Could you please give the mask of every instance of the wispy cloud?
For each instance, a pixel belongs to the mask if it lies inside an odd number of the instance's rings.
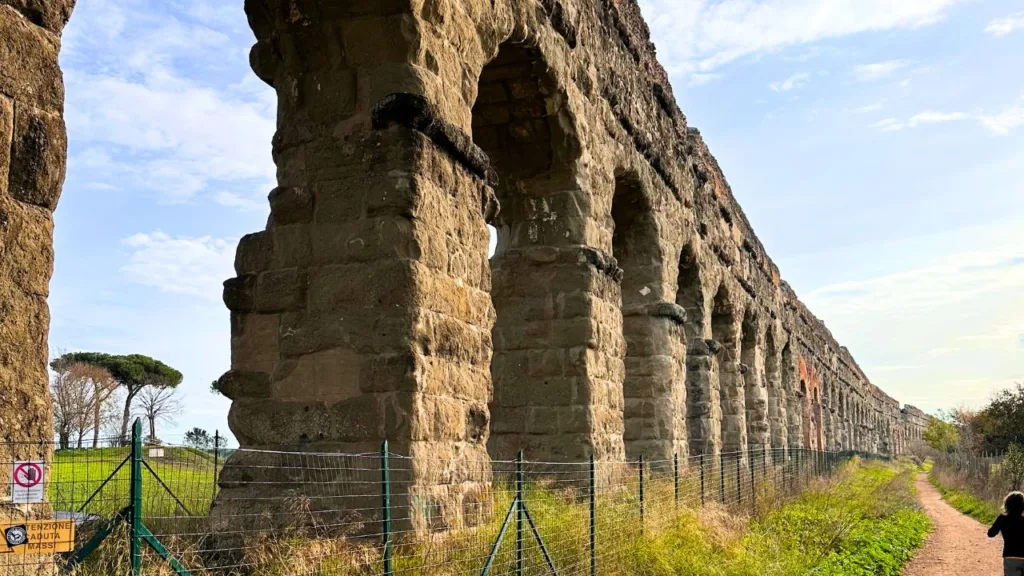
[[[1017,30],[1024,30],[1024,12],[1016,12],[1018,13],[995,19],[989,22],[985,29],[987,34],[997,37],[1005,36]]]
[[[906,127],[906,124],[894,118],[886,118],[868,125],[872,128],[887,132],[901,130]]]
[[[997,135],[1007,135],[1014,129],[1024,126],[1024,105],[1016,104],[1000,112],[991,114],[981,113],[945,112],[925,111],[915,114],[905,121],[894,118],[888,118],[872,123],[868,127],[886,132],[898,131],[907,128],[915,128],[922,125],[944,123],[967,120],[972,120]]]
[[[199,237],[171,236],[158,230],[151,233],[139,233],[122,240],[123,245],[131,251],[128,260],[121,270],[131,281],[169,293],[192,295],[206,299],[219,299],[222,282],[233,275],[233,256],[236,242],[207,236]]]
[[[717,73],[692,73],[688,83],[689,86],[701,86],[721,79],[722,75]]]
[[[667,56],[665,64],[673,71],[710,71],[741,57],[865,32],[917,28],[944,20],[950,7],[968,0],[840,0],[825,2],[818,0],[765,0],[758,2],[747,0],[640,0],[643,12],[659,42],[659,54]]]
[[[122,189],[156,194],[162,201],[181,202],[228,187],[269,190],[276,178],[268,147],[275,128],[275,102],[272,90],[255,79],[245,64],[245,16],[239,8],[225,9],[210,1],[164,3],[141,0],[94,0],[80,4],[66,34],[61,55],[68,95],[65,115],[71,144],[71,167],[84,172],[70,174]],[[77,157],[84,152],[106,159],[102,170]]]
[[[1017,104],[999,113],[991,115],[981,115],[978,117],[981,123],[995,134],[1002,135],[1008,135],[1012,129],[1024,126],[1024,105]]]
[[[798,73],[788,77],[785,80],[773,82],[768,85],[770,89],[776,92],[784,92],[799,88],[806,84],[810,78],[810,74],[806,73]]]
[[[856,79],[862,82],[867,82],[876,81],[887,77],[897,71],[907,67],[912,63],[908,60],[889,60],[887,61],[858,65],[854,67],[853,72]]]
[[[880,101],[874,103],[863,106],[853,109],[853,112],[859,114],[864,114],[881,110],[884,104],[884,101]]]
[[[925,111],[914,115],[910,118],[907,124],[910,127],[915,127],[922,124],[933,124],[940,123],[963,120],[969,118],[969,115],[959,112],[945,113],[929,111]]]

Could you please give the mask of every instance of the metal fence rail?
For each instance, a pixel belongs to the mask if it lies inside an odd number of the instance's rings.
[[[635,461],[533,462],[526,453],[511,461],[455,462],[390,453],[386,444],[378,452],[363,454],[237,450],[226,462],[221,454],[180,447],[164,447],[163,457],[150,457],[138,432],[130,447],[55,453],[49,485],[49,505],[36,515],[74,518],[77,528],[73,552],[41,557],[0,555],[0,575],[6,567],[43,568],[88,576],[101,574],[282,575],[592,575],[621,573],[638,541],[663,535],[682,523],[694,521],[702,508],[722,506],[764,511],[772,509],[820,477],[827,476],[853,454],[791,448]],[[0,514],[10,514],[15,508],[0,508]]]

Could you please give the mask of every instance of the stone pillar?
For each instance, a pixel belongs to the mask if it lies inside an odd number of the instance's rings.
[[[468,526],[486,518],[473,512],[489,498],[490,466],[486,466],[489,419],[491,332],[495,316],[489,295],[488,234],[484,221],[494,213],[493,194],[487,182],[487,160],[464,131],[445,119],[427,96],[430,72],[409,58],[418,57],[419,24],[400,2],[306,3],[249,0],[245,8],[257,40],[250,57],[254,72],[278,92],[278,129],[272,142],[279,186],[270,193],[271,214],[266,229],[242,238],[234,261],[237,277],[225,282],[224,299],[231,312],[231,370],[220,379],[220,391],[233,400],[228,422],[241,447],[269,452],[235,451],[221,478],[222,491],[211,512],[217,529],[248,514],[265,528],[296,521],[286,498],[322,488],[330,473],[312,468],[294,469],[270,451],[375,452],[386,438],[392,451],[412,457],[407,470],[396,473],[395,507],[408,512],[394,518],[399,529],[447,529]],[[318,523],[336,525],[352,509],[377,505],[346,498],[345,489],[367,489],[338,481],[325,497],[319,492],[309,501]]]
[[[747,449],[762,450],[770,446],[770,426],[768,402],[768,390],[766,384],[763,339],[760,328],[752,322],[748,328],[745,321],[741,354],[742,358],[742,378],[745,397],[747,444]]]
[[[767,340],[765,364],[765,378],[767,385],[771,448],[784,448],[788,446],[788,420],[785,385],[782,380],[781,360],[774,344],[774,337],[769,329]]]
[[[541,248],[514,250],[493,257],[494,301],[499,314],[495,334],[493,422],[488,450],[498,459],[511,459],[520,448],[537,461],[584,461],[592,453],[599,459],[623,459],[623,389],[625,344],[622,335],[622,317],[617,305],[618,287],[613,267],[595,251],[577,248]]]
[[[47,301],[54,260],[52,215],[61,194],[66,165],[67,139],[63,117],[64,87],[58,60],[62,32],[74,6],[74,0],[0,0],[0,431],[5,443],[0,445],[0,522],[49,517],[51,510],[47,504],[19,505],[10,504],[11,462],[22,460],[42,460],[48,463],[52,460],[53,416],[49,393],[48,354],[49,311]],[[52,573],[52,559],[47,556],[0,555],[0,575],[20,576]]]
[[[649,461],[660,460],[671,461],[675,455],[684,463],[688,455],[686,428],[687,409],[686,402],[686,349],[683,331],[685,311],[674,303],[660,303],[627,310],[623,321],[628,349],[626,360],[626,379],[623,386],[625,398],[625,446],[627,459],[638,459],[641,455]]]
[[[64,86],[58,62],[62,31],[74,7],[74,0],[0,0],[0,181],[0,426],[4,440],[25,445],[0,445],[0,461],[51,459],[50,450],[36,444],[53,438],[53,420],[47,372],[49,314],[47,299],[53,264],[53,212],[58,203],[65,175],[67,140],[63,118]],[[25,510],[1,507],[9,496],[10,464],[0,467],[0,519],[10,513],[19,518]]]
[[[739,325],[732,311],[717,309],[712,321],[713,337],[720,344],[722,349],[716,356],[716,371],[720,392],[722,417],[721,424],[721,450],[726,453],[735,452],[745,452],[747,445],[746,414],[746,401],[740,356]],[[721,303],[717,302],[715,307],[719,307]]]
[[[686,366],[687,422],[687,434],[690,454],[717,458],[721,445],[721,418],[719,382],[715,371],[716,355],[721,354],[721,347],[716,341],[699,338],[692,338],[687,348]]]

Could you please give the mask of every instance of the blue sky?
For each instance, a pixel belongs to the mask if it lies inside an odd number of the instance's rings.
[[[984,402],[993,390],[1024,380],[1024,64],[1024,5],[1015,0],[641,0],[660,58],[670,72],[677,98],[691,125],[700,128],[762,241],[794,288],[856,358],[872,380],[900,400],[928,410]],[[220,300],[220,282],[233,275],[232,260],[238,237],[264,227],[274,175],[269,143],[274,129],[275,95],[248,70],[247,53],[252,41],[240,3],[211,0],[81,0],[67,29],[61,58],[67,85],[68,175],[56,219],[56,270],[51,287],[52,349],[147,353],[181,369],[186,410],[162,435],[171,437],[193,426],[226,430],[227,400],[208,394],[208,386],[229,367],[229,315]]]

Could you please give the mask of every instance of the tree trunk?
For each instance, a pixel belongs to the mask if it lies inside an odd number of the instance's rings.
[[[69,433],[62,430],[58,432],[59,438],[59,445],[60,449],[65,450],[68,448],[69,440]]]
[[[94,383],[93,408],[93,432],[92,447],[97,449],[99,440],[101,413],[101,407],[103,403],[100,398],[100,386]]]
[[[131,413],[131,406],[134,395],[133,391],[129,390],[125,400],[123,415],[121,434],[121,439],[122,443],[128,442],[129,438],[128,430]]]
[[[155,415],[149,415],[148,420],[149,418],[150,435],[151,441],[155,443],[156,439],[155,430]]]

